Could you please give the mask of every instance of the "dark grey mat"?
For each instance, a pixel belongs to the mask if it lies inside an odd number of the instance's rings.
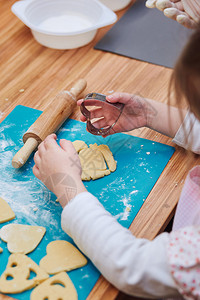
[[[171,68],[173,68],[174,64],[192,31],[184,27],[173,20],[166,18],[163,13],[154,8],[155,9],[149,9],[145,7],[145,0],[140,0],[133,4],[126,13],[108,32],[95,46],[95,49],[106,51],[121,55],[140,60],[159,65]]]

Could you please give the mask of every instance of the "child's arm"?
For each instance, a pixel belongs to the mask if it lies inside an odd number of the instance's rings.
[[[62,215],[62,229],[72,237],[79,248],[89,257],[105,278],[120,290],[130,295],[142,297],[158,298],[175,296],[179,295],[174,281],[170,272],[170,268],[167,257],[167,246],[169,242],[169,234],[165,233],[159,236],[152,242],[145,239],[137,239],[132,235],[130,231],[124,228],[108,213],[94,196],[86,192],[78,195],[64,208]]]
[[[142,127],[147,127],[166,135],[172,137],[174,137],[177,131],[180,126],[185,115],[187,111],[185,110],[181,110],[175,107],[169,106],[163,103],[149,99],[144,98],[137,95],[125,93],[115,93],[106,97],[109,102],[114,103],[119,102],[124,104],[124,108],[122,113],[119,119],[109,134],[113,134],[119,132],[125,132],[133,130]],[[112,119],[112,114],[108,108],[104,109],[99,109],[99,108],[92,111],[91,115],[91,119],[104,118],[99,121],[95,122],[95,126],[99,128],[102,127],[110,126],[116,121]],[[85,117],[81,115],[81,121],[86,121]],[[80,106],[83,100],[80,100],[76,103]]]
[[[143,98],[139,96],[126,93],[115,93],[107,97],[107,100],[113,103],[119,102],[124,104],[123,112],[118,121],[108,134],[113,134],[119,132],[123,132],[133,130],[142,127],[147,127],[168,136],[173,138],[173,142],[182,147],[190,150],[195,153],[200,154],[200,121],[189,111],[185,109],[181,109],[149,99]],[[102,109],[93,110],[92,114],[92,118],[104,117],[95,123],[97,127],[102,127],[111,126],[115,120],[112,120],[112,116],[108,109],[106,110]],[[81,121],[86,121],[85,117],[81,116]],[[81,104],[82,100],[79,100],[77,105]]]
[[[55,135],[50,135],[39,147],[34,157],[36,164],[33,169],[34,174],[38,178],[57,196],[59,201],[64,208],[62,215],[62,228],[73,238],[77,245],[93,262],[106,278],[114,285],[121,290],[132,295],[151,297],[174,296],[178,295],[170,270],[167,259],[166,247],[169,240],[168,234],[164,234],[157,238],[153,242],[143,239],[137,239],[126,229],[121,226],[102,206],[94,196],[87,192],[81,180],[81,168],[79,160],[75,150],[71,142],[65,140],[61,140],[61,147],[58,146]]]
[[[176,133],[172,141],[178,145],[197,154],[200,154],[200,133],[199,135],[200,129],[200,122],[195,116],[192,112],[188,111],[185,117],[183,122]]]
[[[107,279],[118,288],[131,295],[156,298],[178,296],[178,289],[183,293],[188,289],[184,288],[179,288],[182,283],[177,281],[179,278],[179,272],[180,260],[173,256],[169,257],[170,251],[166,250],[174,244],[174,239],[167,233],[162,234],[153,241],[149,241],[145,239],[136,239],[128,230],[124,228],[108,213],[94,196],[87,192],[81,180],[81,168],[79,159],[71,142],[65,140],[61,140],[60,147],[56,144],[56,135],[51,135],[41,144],[34,157],[36,165],[34,166],[33,171],[37,178],[43,181],[50,190],[55,193],[64,209],[62,215],[62,227],[75,241],[78,247],[88,256]],[[183,263],[183,271],[187,273],[188,266],[184,267],[185,260],[191,255],[184,252],[185,256]],[[192,260],[191,272],[198,272],[198,260],[195,266]],[[196,241],[200,244],[199,233],[197,228]],[[174,267],[178,270],[175,278],[173,274]],[[187,244],[191,247],[190,235]],[[184,251],[185,244],[183,243],[182,247]],[[196,250],[192,244],[192,249]],[[182,236],[185,232],[183,229]]]

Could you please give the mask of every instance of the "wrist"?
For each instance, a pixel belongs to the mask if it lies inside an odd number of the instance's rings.
[[[83,192],[87,191],[81,179],[82,178],[77,178],[75,181],[75,178],[72,182],[68,182],[64,184],[59,186],[55,192],[55,196],[56,195],[59,202],[63,208],[77,195]]]
[[[153,129],[153,125],[157,115],[157,111],[154,104],[154,101],[150,99],[143,98],[144,102],[144,113],[145,111],[144,117],[144,121],[145,127]]]

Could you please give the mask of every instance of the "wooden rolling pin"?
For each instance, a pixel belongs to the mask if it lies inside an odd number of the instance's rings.
[[[87,84],[84,79],[79,79],[75,84],[69,91],[62,91],[55,97],[47,108],[43,112],[40,116],[32,125],[24,135],[23,138],[24,145],[15,155],[12,160],[12,166],[15,168],[19,168],[23,166],[26,162],[31,154],[44,139],[50,134],[57,131],[64,122],[69,116],[72,112],[76,105],[76,99],[81,92],[85,89]]]

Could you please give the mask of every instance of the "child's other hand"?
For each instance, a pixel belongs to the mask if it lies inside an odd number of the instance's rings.
[[[106,97],[107,101],[114,103],[118,102],[124,104],[124,107],[122,113],[117,122],[109,132],[108,136],[109,135],[120,132],[126,132],[141,127],[148,126],[148,120],[152,118],[156,112],[154,110],[150,103],[145,99],[139,96],[131,94],[125,93],[115,93]],[[103,107],[92,110],[91,115],[91,119],[102,118],[102,119],[95,122],[93,124],[95,127],[100,128],[111,126],[115,123],[116,119],[108,108],[104,109]],[[86,118],[82,115],[80,116],[81,121],[86,121]],[[76,103],[80,106],[83,100],[80,100]]]
[[[195,28],[197,23],[199,19],[200,12],[199,10],[199,6],[196,1],[197,0],[147,0],[145,5],[149,8],[153,8],[155,7],[162,11],[166,17],[176,20],[177,22],[186,27],[191,29]]]
[[[33,171],[34,175],[39,179],[57,196],[59,201],[63,207],[77,194],[86,190],[81,180],[81,174],[82,170],[79,158],[72,143],[66,140],[60,140],[60,147],[56,141],[56,135],[52,134],[45,139],[39,146],[37,151],[34,156],[35,166],[34,164]]]

